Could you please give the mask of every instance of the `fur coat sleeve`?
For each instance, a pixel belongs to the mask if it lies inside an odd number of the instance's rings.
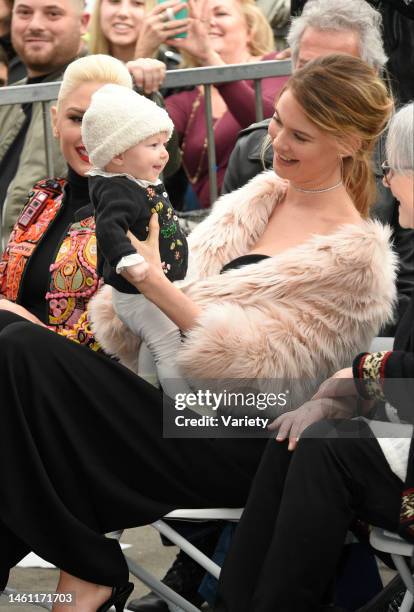
[[[254,264],[220,274],[223,265],[235,258],[249,252],[264,230],[274,206],[284,197],[286,185],[271,172],[264,172],[240,189],[219,199],[208,218],[194,230],[189,239],[191,258],[188,280],[182,284],[182,290],[203,308],[197,324],[188,332],[178,356],[178,362],[185,377],[219,379],[306,379],[307,392],[313,392],[319,382],[340,368],[350,364],[357,353],[366,350],[381,326],[391,318],[395,299],[395,277],[396,259],[390,245],[390,229],[374,221],[363,221],[358,225],[344,225],[331,235],[316,235],[301,245]],[[95,298],[94,330],[100,342],[107,348],[108,331],[114,329],[111,319],[107,324],[99,319],[99,298]],[[126,362],[113,343],[110,348]]]

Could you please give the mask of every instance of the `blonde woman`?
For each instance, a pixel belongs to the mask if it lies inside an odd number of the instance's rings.
[[[252,486],[249,499],[222,572],[220,588],[220,603],[215,609],[219,612],[312,612],[318,610],[334,611],[331,588],[349,527],[359,520],[398,533],[412,543],[414,530],[413,504],[414,496],[413,394],[414,390],[414,301],[413,297],[397,327],[393,351],[359,354],[354,358],[353,367],[341,370],[323,384],[310,402],[279,417],[272,426],[278,437],[269,442]],[[384,183],[400,202],[399,219],[403,228],[414,228],[414,104],[410,103],[398,111],[391,121],[386,142],[387,160],[383,163]],[[358,412],[369,414],[375,400],[389,401],[395,408],[400,422],[387,423],[373,420],[349,419]],[[401,602],[390,605],[389,610],[398,608]]]
[[[89,49],[92,54],[109,54],[122,61],[126,62],[139,58],[147,58],[157,56],[164,62],[168,62],[160,47],[169,38],[187,31],[189,19],[167,19],[167,10],[171,12],[169,17],[186,7],[186,3],[179,0],[168,0],[164,3],[153,6],[152,0],[96,0],[91,17]]]

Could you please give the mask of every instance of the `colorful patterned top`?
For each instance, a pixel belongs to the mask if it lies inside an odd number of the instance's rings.
[[[98,277],[96,271],[96,248],[95,225],[92,206],[88,209],[82,208],[79,212],[80,217],[69,226],[57,248],[50,270],[49,286],[45,298],[48,314],[47,321],[49,329],[72,340],[86,345],[93,350],[101,350],[90,329],[87,317],[87,304],[98,288]],[[52,226],[62,208],[66,181],[62,179],[48,179],[37,182],[29,195],[29,199],[16,223],[0,262],[0,294],[11,301],[25,305],[22,300],[26,270],[38,246]]]
[[[166,276],[172,281],[184,279],[187,270],[188,258],[187,240],[179,224],[177,217],[162,183],[144,187],[127,175],[115,175],[107,176],[96,174],[89,177],[90,196],[96,212],[96,233],[98,244],[98,274],[104,278],[105,283],[110,285],[122,293],[135,294],[140,292],[116,271],[116,267],[122,258],[137,253],[126,235],[128,229],[140,240],[147,239],[149,222],[152,214],[157,212],[159,221],[159,247],[162,265]]]

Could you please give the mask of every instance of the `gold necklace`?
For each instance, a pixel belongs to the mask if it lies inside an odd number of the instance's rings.
[[[201,100],[204,94],[202,90],[200,89],[196,98],[193,103],[190,115],[187,124],[183,139],[181,146],[181,153],[183,157],[186,148],[187,138],[188,133],[195,116],[197,110],[201,104]],[[192,185],[196,184],[199,180],[202,170],[208,146],[208,140],[206,135],[204,140],[199,159],[198,165],[195,173],[192,177],[183,162],[184,169],[186,170],[187,177],[189,181]],[[214,132],[218,123],[227,111],[225,111],[221,117],[217,120],[213,126],[213,130]]]

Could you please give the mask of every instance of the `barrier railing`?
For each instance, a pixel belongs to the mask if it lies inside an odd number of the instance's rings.
[[[217,198],[216,156],[215,152],[211,95],[211,87],[216,84],[241,80],[253,80],[255,89],[255,99],[256,121],[263,120],[263,111],[261,91],[261,79],[278,76],[285,76],[291,73],[291,60],[276,61],[272,60],[255,63],[226,65],[218,67],[206,67],[182,69],[167,71],[163,87],[168,88],[179,88],[200,85],[204,86],[206,117],[208,162],[210,193],[210,199],[213,203]],[[38,102],[42,104],[47,170],[48,176],[54,176],[54,170],[52,150],[52,134],[48,103],[56,99],[61,82],[54,82],[31,85],[11,86],[0,89],[0,105],[16,104]]]

